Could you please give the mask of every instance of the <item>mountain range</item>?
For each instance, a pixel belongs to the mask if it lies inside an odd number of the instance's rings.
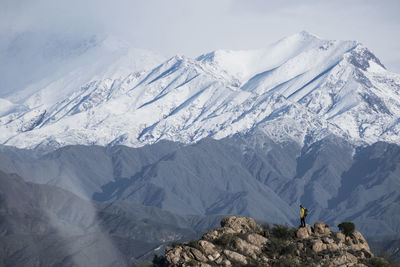
[[[258,50],[241,51],[219,50],[204,54],[194,59],[178,55],[167,60],[149,51],[132,48],[126,43],[109,38],[91,37],[76,43],[63,42],[63,49],[57,49],[57,45],[47,44],[48,53],[36,55],[43,64],[32,77],[22,77],[13,84],[11,79],[4,79],[2,85],[17,89],[0,97],[0,187],[1,235],[3,248],[2,261],[11,260],[9,265],[71,264],[109,266],[131,264],[154,253],[160,253],[162,246],[175,240],[186,240],[216,226],[221,217],[227,215],[245,215],[264,222],[298,225],[298,207],[300,203],[309,209],[308,221],[323,220],[333,227],[343,221],[353,221],[367,239],[376,239],[379,247],[386,247],[383,237],[390,236],[393,245],[400,235],[400,74],[390,73],[370,50],[358,42],[325,40],[306,32],[301,32]],[[111,252],[95,263],[88,261],[85,256],[105,249]],[[43,262],[37,261],[45,247],[61,247]],[[35,251],[33,236],[43,241]],[[14,42],[21,45],[28,36],[22,36]],[[25,219],[33,223],[25,226]]]
[[[399,127],[400,102],[399,98],[400,76],[386,70],[381,62],[363,45],[354,41],[337,41],[323,40],[305,31],[283,39],[263,49],[250,51],[236,51],[218,50],[193,59],[182,56],[176,56],[147,71],[143,70],[159,60],[156,56],[146,54],[138,59],[149,63],[136,68],[141,70],[127,74],[112,64],[95,61],[92,67],[83,71],[79,68],[43,86],[29,87],[3,99],[0,117],[0,143],[21,148],[40,148],[49,150],[68,145],[82,144],[87,145],[112,145],[119,144],[135,147],[151,144],[163,139],[185,143],[194,143],[206,137],[221,138],[260,129],[270,138],[277,142],[292,140],[300,144],[318,140],[332,133],[358,145],[384,141],[400,144]],[[97,46],[102,47],[111,42],[102,41]],[[97,69],[99,64],[106,70],[101,72]],[[101,74],[91,76],[92,72]],[[131,55],[124,49],[126,56]]]

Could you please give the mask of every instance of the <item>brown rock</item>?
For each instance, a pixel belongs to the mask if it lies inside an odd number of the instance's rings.
[[[324,237],[323,240],[324,243],[329,244],[334,243],[334,240],[330,238],[326,237]]]
[[[247,261],[245,256],[236,252],[228,250],[224,250],[224,254],[230,259],[234,261],[236,261],[242,264],[247,264]]]
[[[327,244],[327,248],[328,250],[335,251],[339,249],[339,246],[335,243],[329,243],[331,244]]]
[[[344,243],[345,241],[345,235],[344,234],[339,232],[340,233],[336,233],[336,237],[338,238],[340,243]]]
[[[221,237],[222,235],[227,234],[232,234],[237,232],[232,229],[233,228],[223,227],[219,227],[212,231],[203,235],[202,238],[204,240],[208,240],[212,241]]]
[[[227,266],[232,266],[231,262],[230,261],[226,259],[226,261],[225,259],[222,263],[222,265]]]
[[[171,247],[167,247],[166,252],[166,257],[167,261],[173,263],[173,264],[177,264],[180,260],[181,259],[182,247],[173,248]]]
[[[201,262],[206,262],[208,261],[207,257],[205,257],[201,251],[195,248],[190,248],[190,252],[194,255],[195,259]]]
[[[210,232],[203,235],[201,239],[212,241],[219,238],[225,234],[233,234],[237,233],[231,228],[225,227],[219,227]]]
[[[263,236],[262,236],[258,234],[252,233],[247,236],[247,241],[259,247],[261,247],[265,245],[268,241],[268,239]]]
[[[218,252],[215,247],[211,242],[205,240],[201,240],[200,239],[199,244],[202,248],[205,254],[212,255],[216,253],[218,253]]]
[[[312,245],[312,250],[316,253],[320,252],[321,251],[326,249],[327,248],[326,244],[325,244],[320,240],[318,239],[314,241]]]
[[[363,236],[359,231],[354,231],[353,234],[354,239],[358,241],[357,242],[360,248],[361,249],[359,250],[364,249],[372,255],[373,255],[367,242]]]
[[[252,258],[256,258],[256,254],[260,253],[261,249],[258,247],[252,244],[251,244],[240,238],[236,238],[234,242],[237,249],[244,254],[246,254],[252,257]]]
[[[224,258],[222,257],[218,257],[215,261],[215,263],[220,264],[221,264]]]
[[[302,227],[298,229],[296,234],[297,238],[301,239],[305,239],[310,237],[309,233],[308,232],[306,227]]]
[[[260,226],[254,221],[254,219],[247,217],[229,216],[231,217],[226,217],[222,219],[221,224],[222,227],[227,227],[232,229],[237,233],[246,233],[261,232],[262,230]]]
[[[335,264],[332,266],[342,266],[340,265],[347,266],[352,266],[356,264],[357,264],[358,260],[355,256],[350,253],[346,252],[345,253],[337,257],[333,258],[332,262]]]
[[[304,228],[306,228],[309,235],[311,236],[313,232],[312,227],[310,225],[306,224],[306,227]]]
[[[323,235],[328,234],[330,233],[330,229],[328,225],[323,222],[316,222],[314,225],[314,233],[317,235]]]

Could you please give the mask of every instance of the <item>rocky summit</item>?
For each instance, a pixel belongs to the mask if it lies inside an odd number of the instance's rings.
[[[339,232],[332,232],[327,224],[320,222],[316,222],[313,227],[307,225],[303,228],[291,228],[281,225],[275,225],[271,227],[267,224],[260,226],[252,218],[232,216],[222,219],[220,227],[203,235],[201,240],[171,245],[166,248],[166,260],[169,266],[294,266],[390,266],[386,259],[375,257],[371,251],[368,244],[361,233],[357,231],[347,235]]]

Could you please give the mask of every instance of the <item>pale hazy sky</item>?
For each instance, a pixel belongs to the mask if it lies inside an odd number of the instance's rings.
[[[115,35],[130,42],[136,47],[152,50],[168,57],[177,54],[182,54],[193,57],[215,49],[242,49],[261,48],[288,35],[305,30],[326,39],[357,40],[369,47],[388,69],[400,73],[400,0],[289,0],[284,1],[250,0],[115,0],[111,1],[95,0],[0,0],[0,50],[6,46],[16,35],[26,32],[43,36],[62,33],[68,36],[82,36],[94,33],[98,34]]]

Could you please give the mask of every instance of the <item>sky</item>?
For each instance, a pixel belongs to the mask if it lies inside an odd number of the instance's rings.
[[[216,49],[249,49],[262,48],[286,36],[305,30],[324,39],[356,40],[367,46],[390,71],[400,73],[400,0],[290,0],[280,1],[258,0],[117,0],[110,1],[102,0],[68,0],[0,0],[0,58],[13,53],[18,54],[28,48],[24,47],[10,49],[10,44],[23,34],[41,39],[52,38],[77,39],[92,35],[103,36],[114,36],[127,41],[135,47],[151,50],[168,57],[178,54],[194,57]],[[33,46],[33,42],[26,41],[26,46]]]

